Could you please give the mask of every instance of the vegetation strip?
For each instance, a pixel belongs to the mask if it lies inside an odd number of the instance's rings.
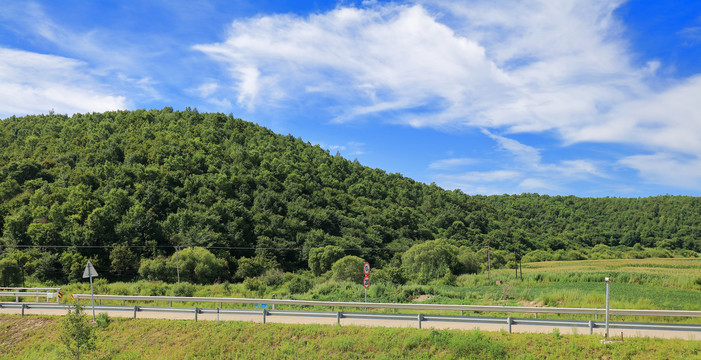
[[[95,349],[88,353],[92,359],[152,359],[269,358],[310,358],[349,359],[374,358],[380,359],[401,358],[424,359],[428,358],[447,359],[469,358],[480,359],[541,359],[582,358],[689,359],[698,358],[701,353],[701,342],[696,341],[629,338],[609,344],[601,344],[601,336],[548,334],[509,334],[502,332],[435,330],[424,330],[401,328],[371,328],[352,326],[339,327],[314,325],[259,324],[246,322],[226,322],[220,323],[146,319],[134,320],[114,318],[103,328],[97,328]],[[60,359],[62,350],[58,337],[61,331],[59,318],[34,316],[23,319],[15,316],[0,316],[0,359]]]

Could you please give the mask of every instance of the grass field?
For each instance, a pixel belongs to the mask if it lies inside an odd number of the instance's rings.
[[[497,332],[410,329],[406,328],[371,328],[352,326],[262,324],[245,322],[197,322],[176,320],[130,319],[113,318],[106,328],[97,330],[97,348],[83,358],[96,359],[352,359],[562,359],[701,359],[701,342],[697,341],[627,338],[622,342],[602,344],[599,336],[547,334],[512,334]],[[61,321],[55,317],[29,316],[21,319],[17,316],[0,316],[0,359],[65,359],[59,339]]]

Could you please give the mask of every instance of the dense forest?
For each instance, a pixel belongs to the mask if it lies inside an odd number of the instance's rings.
[[[469,196],[457,190],[449,191],[349,160],[290,135],[280,135],[257,125],[219,113],[199,113],[195,108],[179,112],[166,108],[159,110],[124,111],[67,116],[55,114],[7,118],[0,122],[0,269],[7,284],[10,268],[43,281],[63,282],[78,279],[87,259],[91,259],[113,279],[130,279],[148,274],[149,269],[166,266],[177,249],[206,248],[206,255],[191,251],[190,256],[214,256],[218,273],[233,279],[272,266],[288,272],[310,268],[318,274],[341,256],[353,255],[371,262],[375,268],[399,266],[411,256],[406,250],[433,239],[481,256],[486,245],[502,253],[505,262],[530,255],[531,260],[590,257],[594,253],[649,249],[687,254],[701,251],[701,200],[695,197],[661,196],[646,198],[587,198],[531,195]]]

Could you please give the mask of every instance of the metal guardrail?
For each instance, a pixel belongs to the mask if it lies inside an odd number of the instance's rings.
[[[318,311],[309,311],[234,309],[208,308],[186,308],[135,306],[95,305],[95,311],[120,311],[133,313],[133,319],[140,312],[155,312],[189,314],[193,314],[194,320],[198,321],[198,314],[216,314],[219,322],[219,315],[244,315],[261,317],[264,324],[270,316],[288,316],[334,318],[340,326],[342,319],[388,320],[417,322],[418,327],[421,328],[423,322],[445,322],[483,324],[505,325],[511,334],[513,326],[525,325],[536,326],[579,328],[588,328],[590,334],[597,328],[605,328],[605,321],[535,319],[515,318],[453,316],[417,314],[388,314],[333,311],[328,312]],[[617,329],[701,332],[701,325],[692,324],[638,323],[624,322],[610,322],[609,327]],[[37,309],[62,310],[67,311],[71,305],[55,304],[0,303],[0,309],[21,309],[21,315],[24,316],[26,310]]]
[[[533,313],[597,315],[605,315],[605,309],[585,308],[530,307],[514,306],[461,305],[443,304],[412,304],[390,303],[342,302],[303,300],[269,299],[235,298],[215,297],[187,297],[153,296],[107,295],[94,295],[95,300],[145,301],[185,302],[204,303],[208,302],[217,303],[262,304],[306,306],[368,308],[427,310],[460,311],[510,313]],[[701,317],[701,311],[675,310],[620,309],[609,309],[609,315],[638,316],[685,317]],[[74,299],[90,299],[90,294],[72,294]]]
[[[49,302],[49,299],[56,298],[56,302],[59,303],[62,293],[60,292],[60,288],[31,288],[9,287],[0,287],[0,297],[15,297],[15,302],[19,302],[19,297],[36,297],[36,302],[39,302],[39,297],[46,297],[46,302]]]

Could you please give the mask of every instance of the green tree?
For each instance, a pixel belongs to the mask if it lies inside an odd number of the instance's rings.
[[[349,255],[337,260],[332,266],[332,279],[336,281],[349,281],[361,284],[364,276],[363,269],[364,260],[356,256]]]
[[[258,276],[264,273],[265,271],[274,269],[278,267],[278,264],[272,259],[262,256],[256,256],[252,258],[248,258],[244,257],[239,259],[238,266],[235,276],[239,280],[253,277]]]
[[[68,355],[74,357],[79,360],[81,355],[95,349],[96,332],[95,327],[90,324],[88,317],[84,311],[84,307],[76,300],[69,309],[67,315],[61,320],[61,330],[60,339]]]
[[[110,270],[111,274],[120,279],[127,279],[136,275],[139,265],[137,257],[126,245],[119,245],[114,247],[110,253]]]
[[[171,268],[175,262],[179,262],[180,268],[180,275],[181,281],[185,281],[193,283],[211,283],[218,279],[226,278],[226,274],[224,271],[227,267],[224,260],[216,258],[214,254],[202,247],[188,248],[178,251],[178,256],[174,255],[170,257]]]
[[[416,280],[420,283],[424,283],[442,278],[448,275],[460,272],[462,266],[458,258],[459,248],[452,243],[446,240],[434,240],[421,243],[413,246],[402,255],[402,266],[408,274],[416,274]]]
[[[0,259],[0,282],[4,287],[15,286],[20,284],[22,280],[20,268],[15,259],[5,258]]]
[[[312,248],[309,252],[309,258],[308,265],[316,277],[330,270],[334,263],[345,255],[344,251],[340,246],[329,245],[321,248]]]

